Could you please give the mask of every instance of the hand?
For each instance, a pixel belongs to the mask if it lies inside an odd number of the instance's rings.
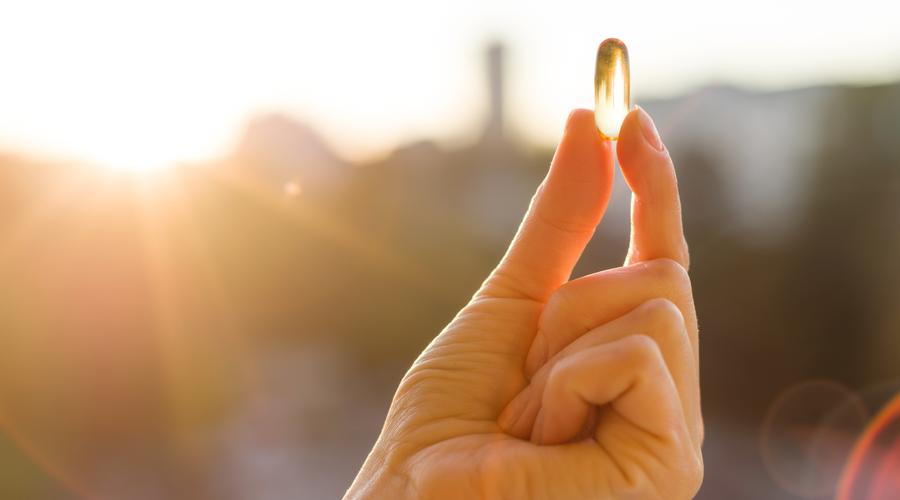
[[[589,110],[577,110],[570,115],[565,132],[547,175],[506,255],[472,300],[418,358],[399,386],[380,437],[346,496],[350,498],[587,498],[688,498],[696,492],[702,477],[700,442],[702,438],[697,377],[696,325],[686,272],[687,260],[674,170],[648,116],[640,110],[631,111],[623,124],[617,149],[624,175],[633,192],[631,245],[625,266],[568,282],[571,271],[606,209],[613,177],[612,143],[601,141]]]

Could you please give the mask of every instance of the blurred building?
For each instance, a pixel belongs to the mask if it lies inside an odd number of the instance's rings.
[[[314,194],[332,194],[347,182],[348,167],[312,128],[288,116],[280,114],[270,114],[257,117],[248,123],[231,159],[249,174],[278,190],[286,190],[290,195],[308,191]]]
[[[505,70],[505,47],[499,42],[493,42],[486,49],[487,86],[489,98],[488,115],[484,130],[484,137],[483,141],[495,143],[501,141],[504,133],[504,107],[505,94],[504,90]]]
[[[823,108],[835,95],[834,88],[813,88],[762,93],[721,86],[704,88],[677,99],[653,100],[640,103],[653,115],[659,129],[675,159],[701,151],[717,168],[732,217],[730,230],[749,233],[759,241],[768,241],[781,236],[797,222],[797,212],[808,193],[807,185],[813,170],[809,160],[821,145]],[[679,161],[676,166],[685,177],[691,176],[691,166]],[[691,179],[699,185],[703,185],[703,179]]]

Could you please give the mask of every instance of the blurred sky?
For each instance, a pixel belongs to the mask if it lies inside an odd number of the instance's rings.
[[[150,167],[180,160],[198,160],[226,153],[247,117],[266,111],[287,111],[316,126],[344,157],[358,159],[383,153],[401,141],[427,137],[451,143],[475,137],[484,102],[482,46],[496,38],[508,45],[508,106],[512,129],[527,140],[552,144],[571,106],[592,106],[593,59],[598,42],[611,35],[625,40],[631,51],[634,92],[638,98],[673,95],[707,83],[729,83],[754,88],[782,88],[827,83],[872,83],[900,78],[900,35],[897,2],[879,0],[844,2],[765,0],[751,2],[703,1],[536,2],[517,0],[269,1],[58,1],[4,1],[0,13],[0,149],[131,167]]]

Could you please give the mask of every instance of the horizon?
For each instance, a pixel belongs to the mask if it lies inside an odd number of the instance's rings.
[[[432,137],[420,135],[409,136],[373,152],[355,155],[344,150],[327,137],[315,123],[304,119],[302,114],[283,111],[262,109],[249,115],[234,127],[228,146],[210,156],[190,159],[180,159],[161,165],[154,165],[149,168],[129,168],[64,154],[48,154],[43,151],[12,147],[3,143],[0,137],[0,156],[22,163],[41,164],[47,166],[70,166],[80,168],[131,171],[141,173],[182,168],[215,166],[227,161],[239,150],[241,141],[256,123],[276,118],[285,120],[303,129],[340,162],[349,165],[361,165],[374,164],[390,159],[393,154],[409,146],[424,143],[433,144],[442,150],[449,151],[466,149],[477,145],[485,139],[478,132],[484,132],[488,125],[483,113],[490,108],[490,102],[485,102],[482,109],[473,115],[472,131],[464,137]],[[632,105],[647,106],[682,101],[710,91],[732,91],[738,94],[764,96],[833,89],[859,89],[900,86],[900,77],[888,81],[846,83],[836,82],[775,88],[759,88],[726,82],[711,82],[685,90],[679,94],[667,96],[651,96],[635,99]],[[541,140],[523,134],[516,128],[505,125],[512,133],[505,132],[504,137],[512,146],[529,150],[545,150],[554,148],[555,137],[547,137]]]
[[[625,41],[631,51],[634,92],[637,102],[687,94],[710,85],[726,85],[758,91],[832,85],[868,85],[900,80],[900,37],[889,16],[875,9],[875,0],[859,2],[854,9],[817,3],[812,16],[801,3],[759,2],[744,10],[704,0],[677,5],[688,25],[667,23],[675,7],[661,1],[649,7],[581,5],[571,1],[546,9],[535,3],[468,1],[438,8],[400,0],[376,7],[350,0],[312,7],[269,2],[265,5],[162,2],[152,6],[128,7],[97,0],[75,6],[44,5],[41,1],[18,5],[0,21],[0,62],[7,77],[0,98],[0,149],[72,161],[142,168],[222,157],[240,136],[241,126],[254,116],[271,112],[283,113],[312,125],[340,155],[352,162],[383,155],[397,145],[428,137],[443,145],[471,142],[485,96],[482,50],[493,39],[507,46],[507,121],[524,142],[552,145],[570,108],[592,106],[593,55],[601,39],[614,36]]]

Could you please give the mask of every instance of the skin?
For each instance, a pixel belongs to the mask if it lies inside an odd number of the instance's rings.
[[[345,498],[690,498],[699,490],[703,468],[700,448],[703,436],[698,377],[697,323],[687,271],[688,261],[674,167],[647,113],[636,108],[624,120],[616,150],[625,179],[633,192],[631,244],[624,265],[570,281],[571,271],[602,217],[610,196],[614,168],[613,143],[601,140],[590,110],[573,110],[549,170],[504,258],[471,300],[421,354],[399,385],[381,434]]]

